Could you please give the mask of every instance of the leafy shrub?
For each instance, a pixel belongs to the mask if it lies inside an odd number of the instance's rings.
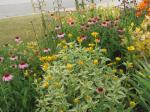
[[[123,87],[121,85],[125,78],[125,76],[118,78],[115,75],[112,68],[106,65],[106,61],[109,61],[109,59],[105,57],[105,52],[97,47],[92,47],[92,49],[79,47],[71,43],[67,45],[71,47],[62,50],[56,55],[57,59],[57,60],[49,62],[44,62],[47,66],[45,70],[45,74],[43,80],[40,82],[36,80],[35,83],[37,85],[36,89],[39,95],[37,99],[38,102],[36,111],[39,112],[45,112],[49,111],[50,112],[65,112],[63,111],[75,112],[96,111],[96,109],[100,112],[100,111],[104,112],[110,110],[117,111],[117,109],[123,109],[124,107],[123,102],[126,95],[127,90]]]

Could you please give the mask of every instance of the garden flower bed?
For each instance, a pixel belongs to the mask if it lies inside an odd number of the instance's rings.
[[[35,41],[25,42],[18,36],[14,38],[14,45],[6,44],[0,48],[0,112],[77,112],[150,112],[150,86],[150,26],[150,9],[149,7],[150,3],[148,0],[144,0],[135,7],[124,8],[124,11],[118,7],[111,7],[107,8],[101,7],[96,7],[93,0],[91,5],[87,7],[85,6],[80,7],[76,1],[77,10],[75,11],[47,13],[41,13],[41,18],[43,25],[42,33],[43,33],[42,38],[36,38],[38,37],[33,24],[33,31],[35,35]],[[123,2],[125,7],[131,5]],[[45,19],[48,17],[50,18],[50,22]]]

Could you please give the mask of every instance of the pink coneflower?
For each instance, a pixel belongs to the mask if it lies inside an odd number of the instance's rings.
[[[95,17],[94,20],[97,22],[95,23],[99,22],[100,18],[99,20],[99,17]]]
[[[9,73],[5,73],[3,76],[2,80],[7,82],[12,80],[13,78],[14,77],[10,74]]]
[[[18,56],[13,56],[9,58],[11,59],[9,60],[14,61],[18,59]]]
[[[94,24],[93,20],[89,19],[91,20],[88,20],[88,25],[93,25]]]
[[[13,68],[17,68],[17,66],[18,65],[14,64],[9,67]]]
[[[4,58],[5,57],[0,56],[0,62],[3,62]]]
[[[73,22],[68,23],[70,26],[74,26],[75,23]]]
[[[82,40],[86,40],[87,38],[87,37],[83,35],[80,37]]]
[[[25,69],[30,65],[26,64],[28,63],[22,62],[18,65],[19,68],[23,70],[24,69]]]
[[[21,43],[21,38],[20,37],[16,37],[15,40],[15,42],[20,43]]]
[[[58,38],[63,39],[65,35],[64,33],[59,33],[57,36]]]
[[[83,29],[85,29],[86,25],[85,27],[85,24],[81,24],[80,28]]]
[[[103,92],[104,90],[104,89],[100,87],[96,89],[96,92],[99,94]]]
[[[124,29],[122,28],[118,28],[117,30],[119,34],[123,34],[124,33]]]
[[[62,28],[60,26],[56,26],[55,29],[56,30],[60,30]]]
[[[69,18],[68,17],[67,22],[70,26],[73,26],[74,24],[74,19],[73,18]]]
[[[42,51],[45,53],[47,53],[51,51],[51,49],[50,48],[46,48]]]
[[[109,27],[108,26],[107,22],[103,22],[102,21],[101,26],[105,27]]]

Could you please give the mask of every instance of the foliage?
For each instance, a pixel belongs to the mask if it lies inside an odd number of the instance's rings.
[[[112,68],[106,65],[106,61],[111,60],[107,58],[106,58],[104,53],[98,47],[92,48],[94,49],[90,51],[86,48],[82,48],[80,45],[79,48],[76,44],[72,43],[68,43],[69,48],[64,49],[59,52],[57,56],[58,59],[55,61],[49,62],[44,76],[43,81],[40,82],[36,81],[37,87],[37,91],[40,97],[37,98],[38,103],[37,106],[37,112],[48,112],[46,111],[55,112],[71,111],[75,112],[77,111],[81,112],[90,110],[93,111],[97,109],[100,111],[105,111],[110,110],[114,112],[121,107],[123,110],[124,106],[122,103],[126,95],[127,90],[123,87],[122,88],[121,83],[125,80],[125,76],[118,78],[115,75]],[[43,62],[46,63],[48,62]]]

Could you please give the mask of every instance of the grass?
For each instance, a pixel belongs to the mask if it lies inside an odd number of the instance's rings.
[[[33,30],[33,28],[31,22],[32,21],[36,32],[38,35],[41,34],[42,28],[40,17],[39,15],[32,15],[28,16],[16,17],[4,19],[0,19],[0,45],[11,43],[13,43],[14,39],[16,36],[20,36],[23,40],[24,41],[30,41],[35,39],[35,34]]]

